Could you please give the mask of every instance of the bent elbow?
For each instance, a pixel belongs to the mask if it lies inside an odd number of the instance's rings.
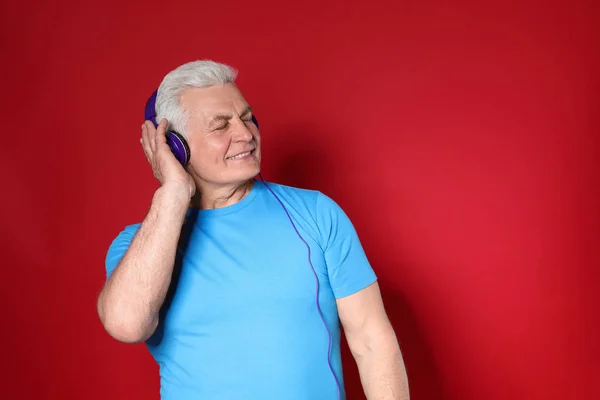
[[[144,331],[134,324],[125,322],[110,320],[112,319],[108,319],[102,323],[106,331],[110,336],[116,340],[124,343],[133,344],[142,343],[151,335],[147,335]]]
[[[123,312],[118,310],[118,307],[113,307],[105,305],[99,298],[98,307],[98,313],[102,324],[106,332],[113,338],[121,342],[131,344],[135,344],[143,342],[148,339],[156,328],[155,323],[151,330],[140,320],[132,317]]]

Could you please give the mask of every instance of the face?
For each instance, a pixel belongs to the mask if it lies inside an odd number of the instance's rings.
[[[257,175],[260,170],[260,138],[258,129],[252,121],[252,112],[248,104],[234,83],[203,88],[196,88],[185,90],[181,98],[181,105],[189,114],[188,124],[186,128],[186,135],[190,150],[190,162],[187,168],[200,187],[210,186],[214,187],[241,184]]]

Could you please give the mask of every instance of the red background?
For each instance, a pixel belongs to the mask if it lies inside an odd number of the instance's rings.
[[[229,63],[240,69],[239,84],[262,124],[265,179],[322,190],[338,201],[352,218],[383,287],[385,301],[405,355],[413,399],[600,399],[599,234],[600,33],[597,2],[524,2],[342,1],[271,2],[261,1],[120,3],[116,1],[8,2],[1,5],[3,95],[1,99],[6,139],[2,151],[3,276],[0,282],[3,399],[159,399],[157,368],[144,347],[116,343],[102,330],[94,305],[104,278],[104,257],[108,244],[123,226],[143,219],[156,185],[138,142],[144,102],[164,74],[181,63],[205,57]],[[345,351],[349,399],[363,399],[353,362]]]

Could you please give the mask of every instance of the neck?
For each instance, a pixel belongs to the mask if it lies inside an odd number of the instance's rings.
[[[199,187],[191,201],[191,206],[200,209],[213,209],[220,208],[232,205],[242,200],[251,190],[254,183],[254,179],[251,179],[241,184],[215,187],[207,186]]]

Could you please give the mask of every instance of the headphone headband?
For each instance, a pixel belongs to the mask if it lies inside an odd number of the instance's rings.
[[[155,109],[156,100],[158,89],[156,89],[149,98],[146,103],[144,117],[145,115],[145,120],[149,120],[153,122],[156,127],[158,124],[156,120],[156,107]]]

